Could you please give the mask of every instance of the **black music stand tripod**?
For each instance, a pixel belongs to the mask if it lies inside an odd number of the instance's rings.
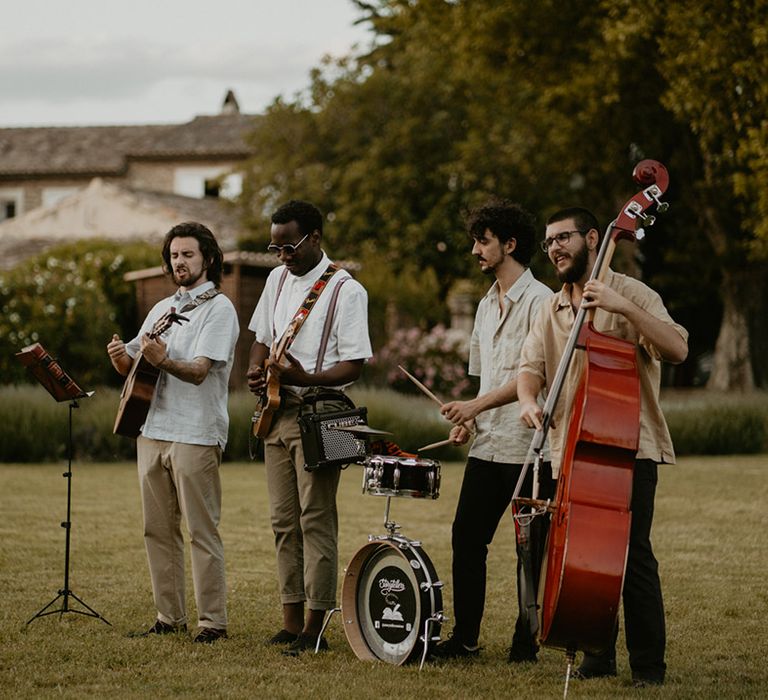
[[[58,595],[41,609],[27,621],[27,625],[39,617],[58,613],[62,615],[69,612],[97,618],[111,626],[107,620],[76,595],[69,587],[69,576],[71,537],[71,496],[73,441],[72,432],[72,418],[73,410],[79,407],[77,401],[73,399],[69,405],[68,438],[68,467],[66,472],[61,475],[67,479],[67,506],[66,521],[61,523],[61,527],[65,529],[65,549],[64,582],[63,588],[58,591]],[[82,610],[70,606],[70,597],[86,609]],[[50,609],[58,600],[62,599],[61,607],[54,609]],[[92,392],[83,396],[90,396]]]
[[[28,625],[37,618],[56,613],[62,615],[69,612],[97,618],[111,626],[107,620],[76,595],[69,587],[69,575],[71,540],[71,501],[72,479],[73,437],[73,410],[79,407],[77,400],[92,396],[94,392],[86,392],[72,379],[39,343],[35,343],[15,355],[26,366],[28,370],[58,402],[69,401],[68,438],[67,442],[68,464],[67,471],[61,475],[67,479],[67,505],[66,520],[60,524],[65,530],[65,547],[64,586],[58,592],[57,596],[31,617],[26,623]],[[80,604],[85,610],[70,607],[70,598]],[[61,599],[61,607],[50,609]]]

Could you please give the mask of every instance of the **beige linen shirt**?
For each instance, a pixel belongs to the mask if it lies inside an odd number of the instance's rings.
[[[657,349],[647,341],[623,315],[597,309],[594,318],[594,329],[607,335],[635,343],[640,387],[640,427],[637,459],[651,459],[658,463],[675,463],[675,457],[672,442],[659,402],[661,357]],[[571,300],[571,286],[566,284],[543,308],[533,324],[522,350],[519,371],[534,374],[545,382],[546,388],[550,388],[575,319],[575,313]],[[687,342],[687,330],[673,321],[658,294],[640,281],[609,270],[604,283],[655,317],[674,327]],[[551,441],[553,476],[559,475],[563,439],[567,425],[567,408],[571,406],[574,393],[583,368],[584,352],[577,350],[571,364],[567,379],[553,416],[556,427],[550,430],[549,437]]]
[[[479,396],[505,385],[517,376],[521,348],[529,329],[539,310],[552,295],[552,290],[537,280],[527,268],[505,294],[502,301],[503,311],[499,304],[499,283],[495,282],[480,302],[476,314],[469,354],[469,374],[480,377]],[[477,434],[469,452],[469,456],[488,461],[519,464],[524,461],[534,433],[519,420],[519,402],[515,402],[479,413],[476,419]]]

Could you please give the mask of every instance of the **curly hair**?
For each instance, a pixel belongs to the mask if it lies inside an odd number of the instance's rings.
[[[281,206],[272,214],[271,221],[274,224],[286,224],[296,220],[300,232],[304,235],[310,234],[316,230],[322,235],[323,229],[323,218],[321,212],[316,206],[309,202],[300,200],[291,200]]]
[[[483,205],[472,210],[465,217],[467,231],[470,237],[476,240],[480,240],[488,229],[503,243],[514,238],[517,244],[511,255],[516,261],[525,266],[529,264],[535,248],[535,238],[536,234],[535,217],[524,209],[518,204],[506,199],[498,198],[492,198]]]
[[[220,287],[223,271],[223,254],[213,233],[203,224],[196,222],[184,222],[173,227],[165,236],[162,251],[162,257],[166,274],[172,275],[172,269],[170,257],[170,244],[175,238],[184,237],[193,237],[198,241],[201,253],[205,261],[208,280],[213,282],[216,288]]]

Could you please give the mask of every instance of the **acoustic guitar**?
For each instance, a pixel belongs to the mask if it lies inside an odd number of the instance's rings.
[[[140,350],[135,357],[123,387],[113,430],[114,434],[135,438],[140,434],[140,430],[146,419],[159,375],[160,370],[145,359]],[[153,326],[148,335],[152,339],[158,338],[174,324],[190,320],[185,317],[175,313],[175,308],[171,307]]]

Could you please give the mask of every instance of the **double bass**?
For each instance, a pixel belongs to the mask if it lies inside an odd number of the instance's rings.
[[[529,465],[524,466],[513,497],[513,511],[517,520],[527,524],[532,517],[551,517],[537,604],[540,619],[532,622],[542,645],[563,649],[567,657],[566,689],[576,651],[600,654],[611,646],[618,616],[629,542],[633,469],[638,446],[640,417],[640,396],[635,344],[597,332],[592,321],[594,313],[581,307],[578,313],[542,412],[541,427],[535,434],[528,455],[533,455],[534,489],[533,498],[517,498]],[[667,170],[659,161],[643,160],[634,168],[633,177],[643,189],[624,204],[617,218],[608,226],[589,280],[604,279],[618,240],[636,241],[644,236],[643,226],[651,226],[656,219],[649,211],[664,212],[668,205],[660,200],[669,183]],[[546,436],[576,349],[584,352],[583,370],[577,384],[565,432],[560,473],[554,503],[537,500],[536,481]]]

